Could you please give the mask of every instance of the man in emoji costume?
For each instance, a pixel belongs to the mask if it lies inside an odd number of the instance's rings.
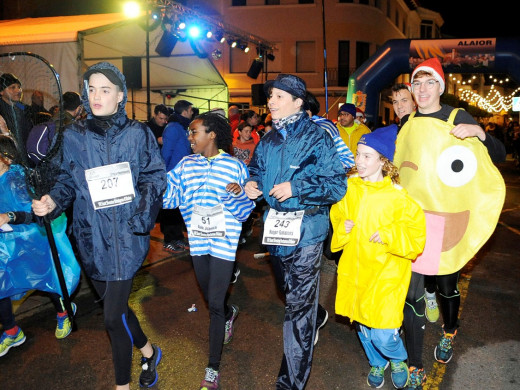
[[[427,117],[414,118],[412,114],[397,141],[398,150],[395,162],[399,164],[402,184],[422,206],[429,220],[427,245],[425,250],[412,267],[414,271],[427,275],[445,275],[458,271],[473,257],[489,238],[495,229],[504,202],[505,186],[502,176],[492,161],[484,145],[475,136],[461,140],[450,134],[450,130],[454,127],[453,120],[458,110],[453,110],[447,123]]]
[[[412,91],[417,103],[417,111],[411,114],[399,133],[396,143],[395,165],[399,168],[402,185],[415,200],[422,206],[426,216],[427,236],[424,252],[412,266],[412,277],[405,307],[404,320],[405,334],[409,357],[410,377],[409,389],[420,389],[426,378],[422,362],[422,353],[424,329],[424,275],[435,275],[441,306],[444,332],[435,350],[435,359],[442,363],[448,363],[453,355],[453,341],[457,333],[460,296],[457,286],[461,268],[472,258],[491,236],[496,226],[505,199],[505,184],[498,170],[491,161],[505,160],[505,151],[502,144],[484,131],[467,112],[440,103],[440,98],[445,88],[444,74],[440,61],[436,58],[431,58],[418,65],[412,73]]]

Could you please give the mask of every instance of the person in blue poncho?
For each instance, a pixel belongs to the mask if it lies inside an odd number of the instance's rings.
[[[27,190],[24,169],[16,163],[16,143],[8,136],[0,134],[0,321],[4,331],[0,338],[0,356],[7,354],[10,348],[18,346],[25,342],[25,336],[21,328],[17,326],[12,308],[11,299],[16,300],[24,296],[28,290],[47,291],[57,311],[57,327],[55,332],[56,338],[63,339],[71,333],[71,324],[61,298],[61,290],[54,265],[50,248],[44,228],[35,223],[35,217],[31,212],[31,200]],[[80,270],[69,241],[65,233],[66,225],[66,217],[62,215],[52,223],[55,239],[69,294],[75,290],[79,282]],[[76,305],[72,304],[75,313]]]

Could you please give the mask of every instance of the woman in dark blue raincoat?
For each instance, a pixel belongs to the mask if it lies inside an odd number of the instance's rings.
[[[331,138],[324,130],[313,122],[302,108],[306,98],[306,86],[303,80],[293,75],[281,74],[275,80],[267,81],[264,86],[273,123],[273,129],[260,140],[249,165],[250,179],[245,188],[246,194],[252,199],[264,198],[269,206],[264,225],[263,244],[267,245],[274,267],[286,299],[284,327],[284,354],[277,382],[277,389],[304,389],[310,373],[314,343],[319,292],[319,275],[323,246],[329,227],[329,205],[338,202],[346,193],[346,175]]]
[[[151,387],[158,381],[156,367],[161,359],[161,348],[150,343],[140,327],[138,319],[127,304],[134,276],[148,254],[150,238],[149,233],[153,227],[161,204],[166,182],[165,167],[153,134],[145,124],[128,118],[125,109],[127,91],[124,77],[118,69],[110,63],[103,62],[91,66],[84,75],[84,87],[82,101],[87,113],[87,119],[70,125],[64,133],[63,148],[63,161],[57,183],[49,193],[33,203],[33,211],[40,216],[51,213],[51,217],[73,205],[73,231],[85,271],[104,302],[105,325],[111,339],[116,380],[116,389],[129,389],[133,344],[143,353],[140,386]]]

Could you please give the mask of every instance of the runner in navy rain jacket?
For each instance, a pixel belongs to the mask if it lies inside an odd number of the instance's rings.
[[[343,197],[346,191],[346,176],[331,138],[322,128],[317,125],[306,115],[302,115],[300,119],[286,127],[287,135],[286,140],[278,131],[270,131],[259,142],[248,168],[250,173],[250,181],[256,181],[268,205],[278,211],[287,211],[308,210],[303,219],[301,227],[301,239],[297,247],[272,246],[268,247],[270,253],[281,256],[286,255],[298,247],[303,247],[320,242],[326,238],[329,226],[329,205],[337,202]],[[268,195],[274,184],[290,181],[293,197],[281,203],[275,198]],[[264,149],[269,149],[269,154],[264,153]]]
[[[88,115],[87,120],[74,123],[68,127],[64,133],[63,161],[57,183],[49,194],[57,205],[52,215],[59,215],[73,202],[73,231],[87,276],[95,280],[108,281],[131,279],[142,264],[148,252],[150,240],[149,232],[154,226],[155,220],[162,203],[162,195],[166,187],[166,171],[154,135],[145,123],[129,119],[124,111],[128,92],[124,86],[124,97],[117,112],[111,120],[111,126],[106,129],[99,127],[91,112],[87,94],[88,88],[83,89],[82,102]],[[109,208],[94,210],[85,175],[85,170],[119,162],[129,162],[136,196],[132,202]],[[119,70],[113,66],[114,71],[119,74]]]

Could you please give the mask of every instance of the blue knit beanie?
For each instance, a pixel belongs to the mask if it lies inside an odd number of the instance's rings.
[[[379,128],[373,131],[362,136],[358,144],[363,144],[372,148],[392,162],[394,158],[396,138],[397,136],[397,125],[393,124],[386,127]]]
[[[339,112],[345,112],[350,113],[355,119],[356,115],[356,108],[354,104],[350,103],[345,103],[339,108]]]

